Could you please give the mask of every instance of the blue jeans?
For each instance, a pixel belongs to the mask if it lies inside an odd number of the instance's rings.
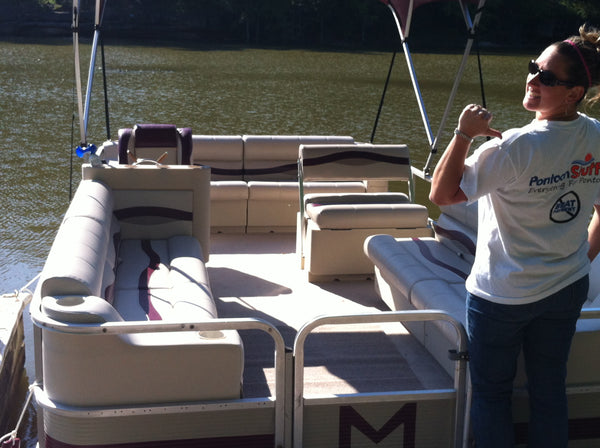
[[[499,304],[468,294],[467,299],[467,331],[469,338],[470,371],[472,388],[471,424],[477,448],[514,447],[514,437],[511,400],[519,353],[523,350],[528,381],[528,389],[530,404],[530,418],[528,436],[528,447],[566,447],[568,442],[568,416],[565,386],[567,360],[577,320],[588,293],[589,277],[585,276],[562,290],[540,301],[524,305],[509,305]]]

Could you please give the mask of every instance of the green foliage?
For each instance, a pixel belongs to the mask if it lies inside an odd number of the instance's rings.
[[[596,19],[600,18],[600,3],[596,0],[560,0],[559,3],[567,9],[571,11],[575,14],[583,19],[592,18]]]
[[[354,48],[398,49],[398,33],[387,7],[380,0],[109,0],[105,15],[105,34],[109,36],[149,38],[181,37],[200,43],[230,43],[248,45],[317,46],[342,46]],[[551,41],[576,33],[578,26],[586,22],[600,27],[600,1],[593,0],[487,0],[479,30],[480,42],[488,48],[532,49],[541,47]],[[423,47],[415,50],[442,51],[462,48],[466,35],[466,27],[456,2],[440,2],[425,5],[416,10],[410,36]],[[38,22],[57,11],[67,12],[71,7],[71,0],[0,0],[4,20],[22,20],[24,10]],[[93,19],[94,0],[81,0],[82,31]],[[65,34],[69,33],[69,14],[65,14]],[[0,34],[3,22],[0,18]]]

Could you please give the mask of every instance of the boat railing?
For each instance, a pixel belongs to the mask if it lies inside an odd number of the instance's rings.
[[[415,177],[419,178],[427,182],[431,182],[432,176],[424,171],[419,169],[414,166],[411,166],[411,168],[412,176]]]
[[[166,322],[148,321],[132,323],[128,322],[108,322],[100,324],[66,324],[49,318],[39,310],[31,307],[32,322],[41,329],[58,332],[81,335],[118,335],[146,333],[200,331],[243,330],[257,330],[268,334],[274,341],[275,397],[270,397],[266,400],[259,398],[199,402],[132,406],[105,408],[107,407],[84,408],[63,405],[49,400],[41,386],[34,387],[36,401],[43,407],[48,407],[55,413],[82,418],[93,418],[140,415],[191,412],[201,412],[222,411],[226,409],[241,409],[272,406],[274,410],[275,446],[285,446],[285,407],[286,349],[283,337],[276,327],[264,320],[255,318],[214,319],[194,322]]]
[[[304,396],[304,375],[305,343],[310,334],[319,327],[327,325],[338,325],[361,324],[419,322],[440,320],[448,322],[455,328],[457,335],[457,343],[455,359],[456,363],[453,389],[439,389],[423,391],[373,393],[353,395],[353,402],[391,401],[411,399],[426,400],[451,397],[455,398],[454,447],[465,446],[466,440],[464,435],[468,433],[466,414],[467,404],[469,400],[467,388],[467,336],[463,325],[458,321],[443,311],[433,310],[414,311],[410,310],[347,315],[330,315],[318,317],[307,323],[299,330],[294,343],[293,355],[294,361],[294,398],[293,447],[303,447],[304,413],[304,407],[306,403],[311,402],[315,404],[326,404],[330,401],[340,400],[339,396],[324,398],[308,398]]]
[[[64,405],[54,402],[47,397],[41,384],[32,386],[39,405],[61,415],[83,418],[103,418],[128,415],[167,414],[187,412],[215,412],[230,409],[236,410],[274,407],[275,446],[290,446],[286,412],[292,415],[291,429],[292,447],[302,447],[305,428],[304,414],[306,405],[318,406],[343,402],[347,404],[439,400],[454,400],[453,447],[466,446],[469,430],[468,410],[470,398],[470,391],[467,375],[467,337],[463,324],[441,310],[402,311],[320,316],[307,323],[298,331],[293,348],[293,380],[289,380],[290,364],[283,337],[276,327],[264,320],[251,318],[221,319],[193,322],[114,322],[99,324],[66,324],[50,319],[33,306],[31,310],[33,323],[44,330],[81,335],[120,335],[138,333],[190,331],[241,330],[260,330],[270,335],[274,343],[275,378],[275,397],[215,401],[129,406],[88,408]],[[453,387],[427,390],[380,392],[319,396],[305,396],[305,345],[307,340],[319,327],[359,324],[366,325],[371,324],[421,322],[426,321],[446,321],[455,329],[457,336],[453,358],[456,362]],[[600,319],[600,308],[588,308],[581,311],[581,319]],[[600,385],[586,385],[586,390],[596,390]],[[288,394],[288,388],[293,390],[293,394]]]
[[[582,309],[580,317],[580,319],[596,319],[600,318],[600,308],[584,308],[586,309]]]

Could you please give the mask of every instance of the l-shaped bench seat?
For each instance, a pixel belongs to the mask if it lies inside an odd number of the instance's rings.
[[[205,265],[208,258],[210,232],[208,216],[210,171],[207,167],[179,166],[99,167],[83,166],[83,179],[62,222],[45,264],[33,306],[49,320],[72,326],[98,325],[107,322],[123,322],[142,325],[150,321],[186,323],[210,320],[218,317]],[[166,403],[239,398],[243,371],[243,346],[237,331],[205,332],[190,331],[170,332],[149,332],[109,335],[81,335],[41,329],[42,344],[36,344],[43,372],[43,386],[48,398],[62,405],[77,406],[113,406],[150,403]],[[97,380],[99,371],[106,372],[101,382]]]
[[[465,282],[474,260],[477,231],[477,205],[458,204],[442,208],[442,213],[434,226],[435,237],[415,238],[394,238],[389,235],[373,235],[366,240],[364,246],[365,253],[375,266],[377,292],[392,310],[436,309],[445,311],[464,325],[466,324],[466,295]],[[600,319],[580,319],[572,346],[568,369],[567,386],[580,386],[599,383],[600,357],[596,355],[600,342]],[[448,348],[456,346],[456,332],[446,322],[407,323],[408,329],[432,354],[452,377],[454,370],[454,361],[449,359]],[[591,291],[590,298],[583,309],[600,306],[600,291]],[[522,361],[517,376],[517,385],[523,386],[526,380]]]

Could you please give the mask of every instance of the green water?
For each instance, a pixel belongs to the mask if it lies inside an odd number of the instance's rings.
[[[111,137],[115,138],[119,128],[139,123],[169,123],[191,127],[196,134],[326,134],[350,135],[360,142],[370,139],[391,57],[389,53],[357,53],[290,50],[242,49],[200,50],[113,45],[106,47],[106,73],[108,85]],[[0,43],[0,184],[2,212],[0,216],[0,292],[8,292],[23,286],[41,269],[62,216],[68,205],[70,187],[78,182],[81,160],[71,157],[72,147],[79,143],[79,127],[75,121],[73,50],[70,40],[56,43]],[[409,145],[414,164],[422,169],[428,154],[428,143],[403,57],[399,53],[375,137],[375,143],[405,143]],[[487,56],[482,59],[488,107],[495,113],[495,126],[500,129],[522,125],[533,117],[521,108],[528,59],[536,55],[517,56]],[[417,55],[414,61],[432,127],[437,130],[460,59],[457,55]],[[441,138],[439,148],[445,147],[463,104],[481,101],[477,60],[471,57],[445,132]],[[98,68],[91,101],[88,141],[99,145],[106,139],[101,72]],[[82,45],[82,73],[87,74],[89,45]],[[26,367],[32,369],[32,357],[28,348]],[[36,436],[29,436],[26,445],[34,445]],[[427,196],[424,190],[418,198]]]

